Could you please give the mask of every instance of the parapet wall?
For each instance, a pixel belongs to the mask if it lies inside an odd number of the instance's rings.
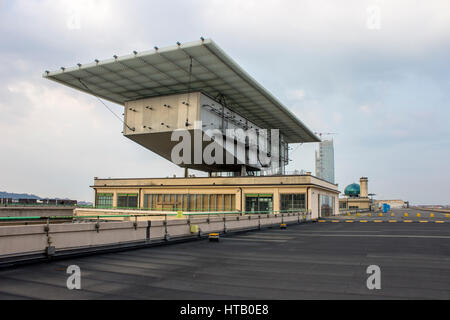
[[[210,232],[221,232],[219,233],[256,229],[278,225],[311,221],[309,217],[299,213],[288,213],[290,214],[266,215],[250,215],[242,216],[182,218],[174,220],[160,221],[135,221],[81,222],[42,225],[0,226],[0,264],[18,260],[33,256],[35,257],[62,256],[74,253],[109,247],[144,246],[153,243],[159,243],[179,239],[200,237]]]
[[[20,217],[39,216],[43,217],[56,216],[72,216],[75,208],[76,207],[66,206],[10,206],[6,206],[4,207],[0,207],[0,217]]]

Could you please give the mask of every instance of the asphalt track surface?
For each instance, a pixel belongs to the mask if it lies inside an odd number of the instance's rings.
[[[261,231],[254,231],[221,238],[218,243],[205,240],[69,259],[0,270],[0,299],[264,299],[450,299],[450,218],[443,216],[429,217],[430,212],[420,212],[422,217],[411,217],[416,211],[408,209],[410,223],[406,223],[401,216],[406,211],[393,211],[396,216],[370,217],[346,216],[309,224],[291,225],[285,230],[274,228]],[[67,275],[66,270],[69,265],[78,265],[81,269],[81,290],[69,290],[66,286]],[[369,290],[365,282],[370,275],[366,273],[368,265],[378,265],[381,270],[381,289]]]

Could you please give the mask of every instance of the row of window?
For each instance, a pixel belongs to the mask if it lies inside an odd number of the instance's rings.
[[[137,208],[138,206],[138,194],[118,194],[117,203],[117,207],[120,208]],[[112,208],[113,206],[113,194],[111,193],[98,193],[97,196],[96,202],[96,206],[100,208]]]
[[[236,205],[236,198],[235,194],[146,194],[144,197],[144,208],[154,211],[202,211],[206,212],[211,211],[235,211]],[[273,194],[245,194],[245,212],[269,212],[273,211]],[[286,212],[306,209],[306,194],[280,194],[280,211]],[[117,203],[117,208],[135,208],[139,207],[138,198],[138,194],[118,194]],[[109,208],[113,207],[113,193],[98,193],[96,203],[97,207],[104,208]],[[332,203],[331,197],[328,197],[327,203]]]
[[[159,211],[202,211],[206,212],[211,211],[234,211],[236,207],[236,199],[235,194],[148,194],[144,196],[144,207],[150,210]]]

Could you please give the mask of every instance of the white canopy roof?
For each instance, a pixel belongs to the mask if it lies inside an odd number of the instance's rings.
[[[213,97],[221,95],[225,97],[228,107],[262,128],[272,129],[279,129],[289,143],[312,142],[320,141],[318,137],[312,132],[292,113],[241,68],[210,39],[205,39],[199,41],[138,53],[101,61],[97,60],[93,63],[67,68],[52,72],[46,71],[44,77],[85,92],[122,105],[126,102],[150,97],[199,91]],[[190,66],[192,60],[192,71],[190,74]]]

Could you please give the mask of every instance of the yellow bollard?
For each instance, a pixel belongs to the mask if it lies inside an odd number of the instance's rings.
[[[391,217],[394,217],[396,215],[393,213],[391,213]]]
[[[370,213],[368,213],[368,216],[371,217],[373,215]]]
[[[347,212],[347,216],[350,216],[350,212]]]
[[[357,213],[356,216],[360,217],[360,213]]]
[[[421,217],[421,214],[419,213],[417,213],[417,217]]]
[[[404,215],[406,217],[408,217],[408,213],[405,212]]]
[[[383,215],[383,213],[379,213],[379,216],[382,217]]]
[[[431,213],[430,216],[430,218],[434,218],[435,217],[434,213]]]
[[[445,217],[449,218],[450,216],[450,214],[445,214]]]

